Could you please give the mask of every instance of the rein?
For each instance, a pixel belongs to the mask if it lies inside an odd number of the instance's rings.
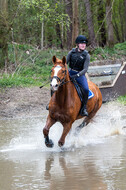
[[[62,83],[58,86],[61,86],[69,82],[73,81],[73,79],[70,80]]]
[[[54,78],[59,82],[60,82],[59,86],[61,86],[69,82],[73,81],[73,79],[69,79],[71,80],[65,82],[67,72],[66,65],[65,68],[65,75],[63,79],[61,80],[58,76],[54,76],[51,78],[51,82]],[[38,88],[42,88],[49,83],[50,83],[50,79],[47,81],[41,86]]]
[[[63,79],[61,80],[59,77],[55,76],[54,76],[50,79],[53,80],[54,78],[58,81],[56,82],[60,82],[59,86],[61,86],[67,83],[72,81],[73,80],[67,81],[65,82],[66,77],[67,73],[67,70],[65,65],[65,75]]]
[[[61,82],[59,86],[61,86],[69,82],[73,81],[73,79],[70,80],[65,82],[63,80],[62,84]],[[39,87],[40,89],[44,87],[45,86],[50,83],[50,80],[48,81],[43,85]],[[61,81],[61,80],[60,79],[60,81]]]
[[[50,78],[49,80],[45,82],[42,86],[39,87],[40,89],[44,87],[46,85],[50,83]]]

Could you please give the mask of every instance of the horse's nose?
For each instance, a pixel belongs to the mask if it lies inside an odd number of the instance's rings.
[[[52,90],[55,91],[57,91],[58,87],[58,84],[56,79],[53,79],[50,85]]]
[[[52,84],[51,82],[50,87],[58,87],[58,84],[54,85],[56,86],[52,85]]]
[[[56,79],[53,79],[50,85],[52,87],[58,87],[58,84]]]

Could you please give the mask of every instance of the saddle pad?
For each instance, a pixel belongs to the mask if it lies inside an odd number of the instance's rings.
[[[94,97],[94,94],[89,88],[89,92],[88,99],[92,99],[90,98]]]

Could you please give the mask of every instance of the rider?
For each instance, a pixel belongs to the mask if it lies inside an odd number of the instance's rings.
[[[80,35],[76,38],[75,42],[77,46],[70,51],[67,56],[67,63],[69,66],[69,71],[70,77],[74,79],[81,85],[84,90],[85,93],[84,98],[82,109],[80,114],[83,116],[88,116],[88,112],[87,111],[86,106],[88,99],[89,88],[88,85],[87,80],[85,76],[86,71],[87,72],[90,60],[90,57],[87,50],[85,50],[87,42],[88,42],[86,37],[82,35]]]

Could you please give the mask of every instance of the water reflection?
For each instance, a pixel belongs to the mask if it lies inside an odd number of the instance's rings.
[[[86,146],[83,150],[79,149],[73,151],[49,152],[41,152],[39,149],[26,151],[27,150],[21,151],[9,152],[9,154],[6,152],[4,155],[4,159],[1,160],[2,164],[0,164],[1,172],[0,176],[2,183],[1,189],[52,189],[50,190],[59,189],[67,189],[69,188],[74,190],[89,189],[93,190],[102,189],[117,189],[124,190],[126,185],[125,179],[126,171],[125,169],[126,151],[125,152],[126,138],[123,136],[115,136],[117,137],[108,138],[104,143],[100,143],[96,145],[90,145]]]
[[[89,127],[84,129],[78,137],[73,137],[73,132],[68,136],[66,145],[63,150],[57,146],[57,142],[60,136],[61,128],[58,123],[50,134],[52,139],[54,139],[55,145],[53,149],[49,149],[45,147],[42,132],[42,128],[45,124],[45,115],[41,118],[6,120],[2,120],[0,126],[1,131],[0,136],[0,188],[2,190],[37,190],[41,189],[58,190],[60,189],[65,190],[69,189],[76,190],[125,190],[126,184],[125,180],[126,172],[125,168],[126,162],[126,152],[125,148],[126,144],[126,138],[125,131],[122,127],[126,125],[126,119],[124,109],[123,107],[115,109],[117,105],[109,104],[111,105],[105,105],[98,114],[95,121],[89,125]],[[118,134],[120,135],[113,135]]]

